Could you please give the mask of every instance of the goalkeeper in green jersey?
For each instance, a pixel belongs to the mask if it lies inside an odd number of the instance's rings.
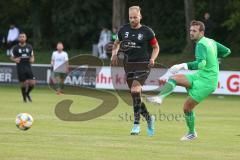
[[[204,37],[204,33],[205,27],[201,21],[197,21],[193,20],[190,25],[190,39],[196,42],[195,55],[196,60],[192,62],[184,63],[174,65],[168,70],[173,74],[166,83],[161,90],[159,95],[146,98],[147,100],[153,103],[161,104],[164,98],[170,94],[171,94],[174,89],[176,85],[185,87],[187,90],[189,95],[184,104],[183,109],[185,116],[186,123],[189,130],[187,134],[180,139],[184,141],[191,140],[197,138],[197,134],[195,130],[195,116],[193,110],[197,104],[198,104],[202,101],[212,93],[214,92],[217,87],[218,83],[219,68],[218,59],[220,57],[226,57],[231,53],[230,49],[211,39]],[[197,72],[193,74],[176,74],[181,70],[197,70]]]

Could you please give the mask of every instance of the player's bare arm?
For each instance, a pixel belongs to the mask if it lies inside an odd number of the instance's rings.
[[[54,60],[51,60],[51,65],[54,66]]]
[[[150,67],[153,67],[156,59],[158,56],[160,49],[159,44],[157,43],[153,45],[152,44],[153,49],[151,58],[149,63]]]
[[[69,73],[69,62],[68,61],[64,62],[66,63],[66,73]]]
[[[120,46],[120,42],[117,38],[117,41],[116,39],[113,45],[112,51],[111,64],[113,66],[119,65],[118,64],[118,59],[117,54]]]
[[[19,63],[21,59],[20,58],[20,57],[11,56],[10,58],[13,62],[18,63]]]
[[[35,59],[33,51],[32,54],[29,60],[31,62],[29,63],[34,63]]]

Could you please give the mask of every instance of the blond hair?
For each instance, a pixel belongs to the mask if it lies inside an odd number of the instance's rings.
[[[141,12],[141,8],[138,6],[131,6],[130,8],[129,6],[129,11],[134,10],[135,10],[140,13]]]

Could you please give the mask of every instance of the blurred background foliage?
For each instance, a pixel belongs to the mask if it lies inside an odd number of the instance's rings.
[[[97,43],[102,26],[112,29],[112,20],[114,0],[67,0],[33,0],[4,0],[0,2],[0,21],[1,25],[0,29],[0,33],[6,36],[10,23],[15,23],[18,28],[28,34],[29,40],[37,49],[52,49],[55,45],[57,41],[63,41],[66,47],[66,48],[91,50],[92,44]],[[163,53],[180,53],[183,51],[186,44],[186,40],[185,9],[183,0],[176,0],[172,1],[166,0],[124,0],[119,3],[126,3],[126,13],[123,18],[128,22],[127,13],[128,7],[132,5],[139,5],[142,9],[143,20],[142,23],[152,27],[156,34]],[[209,12],[214,23],[213,34],[212,38],[224,44],[232,49],[233,54],[239,55],[240,45],[240,0],[223,0],[219,1],[215,0],[192,0],[194,10],[193,17],[198,20],[202,20],[204,12]]]

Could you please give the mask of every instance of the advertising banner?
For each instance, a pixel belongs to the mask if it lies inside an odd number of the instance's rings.
[[[102,67],[98,67],[76,66],[71,68],[71,72],[68,75],[65,80],[66,85],[80,86],[84,86],[89,87],[100,89],[107,89],[114,90],[112,89],[124,90],[128,89],[125,79],[125,73],[122,67],[107,67],[109,66]],[[218,87],[214,93],[214,94],[231,95],[240,95],[240,71],[220,71],[219,78]],[[160,86],[164,85],[164,83],[168,78],[171,74],[162,69],[152,68],[150,74],[143,87],[143,90],[146,91],[159,90]],[[0,83],[18,83],[17,75],[16,70],[16,65],[13,63],[0,63]],[[49,83],[51,76],[51,66],[47,64],[33,64],[32,68],[38,84],[43,84],[47,85]],[[182,87],[176,87],[174,92],[186,92],[186,89]],[[193,73],[196,71],[180,71],[184,74],[189,73]]]

